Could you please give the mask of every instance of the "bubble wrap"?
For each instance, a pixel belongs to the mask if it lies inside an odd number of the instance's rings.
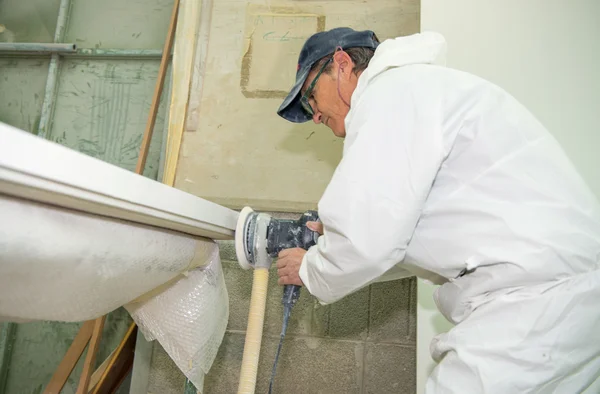
[[[228,299],[218,248],[215,244],[208,259],[209,263],[206,267],[196,268],[177,278],[138,300],[125,306],[148,341],[157,340],[189,380],[195,385],[198,390],[202,390],[204,377],[212,366],[225,332],[229,316]]]

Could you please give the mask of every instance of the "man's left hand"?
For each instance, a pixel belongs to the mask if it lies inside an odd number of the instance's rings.
[[[278,260],[276,266],[278,270],[278,277],[279,275],[278,284],[281,285],[286,285],[290,284],[304,286],[299,276],[299,271],[303,258],[306,253],[306,250],[299,248],[289,248],[281,251],[278,256]]]

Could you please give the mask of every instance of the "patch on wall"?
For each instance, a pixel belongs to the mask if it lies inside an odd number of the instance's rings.
[[[290,7],[269,7],[253,4],[249,4],[246,11],[246,20],[244,36],[245,40],[245,45],[240,74],[240,86],[245,98],[285,98],[294,81],[297,68],[297,57],[305,41],[313,34],[325,30],[325,16]]]

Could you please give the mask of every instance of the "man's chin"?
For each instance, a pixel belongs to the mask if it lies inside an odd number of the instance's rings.
[[[339,138],[344,138],[346,134],[345,129],[339,130],[332,127],[326,124],[324,125],[331,130],[334,135],[335,136]]]
[[[345,130],[337,130],[331,129],[334,135],[339,138],[345,138],[346,132],[345,134]]]

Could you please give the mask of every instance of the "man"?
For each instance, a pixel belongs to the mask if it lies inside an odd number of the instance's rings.
[[[472,75],[442,66],[446,43],[438,33],[425,33],[378,42],[373,32],[339,28],[309,37],[300,54],[296,83],[277,113],[291,122],[313,121],[328,126],[336,136],[345,138],[343,156],[318,206],[323,231],[318,244],[307,251],[292,249],[282,251],[278,262],[279,284],[302,284],[323,303],[332,303],[374,281],[397,264],[424,278],[436,279],[435,301],[440,311],[456,327],[432,341],[432,356],[439,363],[427,382],[426,393],[600,393],[600,205],[551,135],[525,108],[501,88]]]

